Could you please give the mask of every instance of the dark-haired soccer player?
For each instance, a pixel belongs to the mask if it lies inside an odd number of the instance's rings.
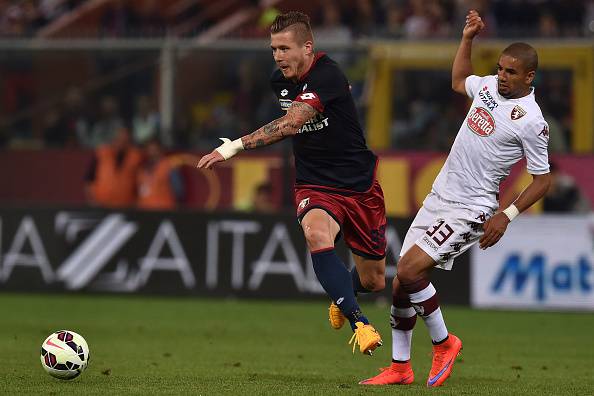
[[[492,246],[501,238],[510,222],[544,195],[550,183],[547,147],[549,138],[547,124],[535,99],[532,83],[538,66],[537,52],[530,45],[523,43],[510,44],[501,54],[497,66],[497,75],[481,77],[472,74],[471,51],[473,38],[483,29],[484,25],[477,11],[469,11],[460,44],[452,68],[452,87],[456,92],[468,95],[473,101],[469,112],[458,133],[449,155],[422,207],[417,214],[404,240],[393,285],[393,303],[391,309],[392,341],[392,364],[376,376],[360,383],[372,385],[395,384],[411,384],[414,379],[410,358],[412,332],[418,314],[428,327],[433,344],[433,361],[426,385],[430,387],[440,386],[449,376],[456,358],[463,344],[457,336],[448,333],[438,302],[436,290],[429,280],[430,270],[434,267],[450,270],[454,259],[478,241],[482,250]],[[497,199],[500,182],[510,173],[510,168],[525,155],[528,171],[534,179],[509,207],[499,209]]]
[[[271,45],[273,57],[279,68],[272,76],[271,85],[286,114],[253,132],[233,141],[223,139],[224,143],[199,161],[198,168],[210,168],[217,163],[229,159],[241,151],[272,144],[288,137],[292,138],[296,168],[295,199],[298,217],[311,254],[314,270],[319,281],[333,302],[330,307],[329,314],[332,327],[339,328],[348,320],[354,333],[352,338],[353,352],[357,343],[362,353],[371,355],[374,349],[381,345],[380,336],[362,312],[356,300],[356,293],[382,290],[385,286],[385,209],[383,193],[375,175],[377,157],[367,148],[347,79],[336,63],[323,53],[315,53],[313,38],[308,16],[299,12],[290,12],[277,16],[271,27]],[[334,243],[341,233],[353,254],[356,266],[350,273],[335,252]]]

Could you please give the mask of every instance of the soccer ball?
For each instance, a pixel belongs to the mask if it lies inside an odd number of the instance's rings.
[[[40,357],[42,366],[47,373],[56,378],[69,380],[79,376],[86,368],[89,362],[89,349],[85,340],[81,335],[69,330],[61,330],[51,334],[46,338],[41,347],[41,355]]]

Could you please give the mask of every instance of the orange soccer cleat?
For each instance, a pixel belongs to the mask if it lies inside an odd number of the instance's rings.
[[[450,375],[453,366],[456,358],[459,355],[462,348],[462,343],[459,338],[452,334],[448,334],[448,339],[444,342],[438,345],[433,345],[433,356],[432,367],[427,382],[427,387],[434,387],[441,386]]]
[[[414,380],[414,374],[409,361],[405,363],[393,363],[389,366],[384,368],[380,368],[381,373],[371,378],[359,382],[359,384],[366,385],[402,385],[411,384]]]
[[[383,345],[380,335],[371,324],[365,324],[362,322],[355,322],[356,328],[353,335],[350,340],[349,344],[353,343],[353,354],[357,345],[359,345],[360,352],[371,356],[376,348]]]
[[[332,328],[337,330],[341,328],[344,324],[346,320],[346,318],[342,313],[337,305],[333,302],[332,301],[329,307],[329,321]]]

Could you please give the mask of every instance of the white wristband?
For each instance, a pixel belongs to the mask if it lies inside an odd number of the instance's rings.
[[[514,218],[518,216],[520,212],[514,204],[511,204],[509,207],[504,210],[503,211],[504,214],[509,218],[510,222],[513,221]]]
[[[226,160],[236,155],[240,151],[244,150],[244,147],[241,138],[232,141],[227,138],[220,138],[223,142],[223,144],[215,149],[218,152],[222,155],[225,160]]]

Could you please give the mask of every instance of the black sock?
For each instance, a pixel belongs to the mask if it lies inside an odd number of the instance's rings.
[[[433,341],[432,342],[433,345],[439,345],[443,343],[448,340],[449,336],[446,336],[444,339],[437,342]]]
[[[392,359],[392,363],[400,364],[404,364],[409,363],[409,360],[404,361],[396,360]]]
[[[368,324],[367,318],[363,315],[355,298],[352,282],[351,275],[336,253],[333,247],[316,251],[311,253],[313,268],[320,283],[326,292],[349,321],[353,330],[356,328],[355,323],[359,321]]]

